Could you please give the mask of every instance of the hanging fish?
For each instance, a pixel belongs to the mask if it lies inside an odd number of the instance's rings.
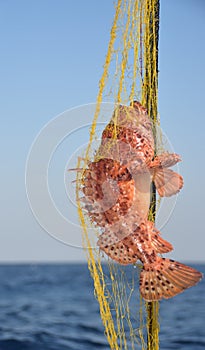
[[[140,276],[140,292],[144,299],[148,301],[159,300],[163,298],[169,298],[196,284],[202,277],[201,273],[192,268],[169,259],[161,258],[158,254],[167,253],[173,249],[170,243],[161,238],[160,233],[148,219],[151,197],[151,186],[153,182],[160,197],[168,197],[179,192],[183,185],[183,177],[169,168],[181,160],[179,155],[166,153],[155,156],[155,145],[153,133],[153,126],[145,108],[136,100],[131,106],[120,106],[115,110],[111,120],[103,132],[100,146],[96,154],[96,160],[89,163],[83,174],[83,188],[85,208],[92,221],[98,226],[102,228],[102,232],[97,243],[101,250],[114,260],[123,265],[134,263],[139,260],[144,264]]]

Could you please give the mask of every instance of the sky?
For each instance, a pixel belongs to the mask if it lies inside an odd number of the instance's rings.
[[[42,0],[0,0],[0,91],[1,101],[0,105],[1,125],[1,203],[0,262],[80,261],[85,259],[85,255],[81,248],[77,248],[60,242],[52,237],[39,225],[30,208],[25,189],[25,169],[29,151],[34,140],[43,127],[61,113],[88,103],[95,103],[98,90],[98,83],[101,76],[114,14],[113,0],[98,1]],[[205,30],[205,2],[201,0],[161,0],[160,43],[159,66],[159,110],[162,128],[168,137],[176,152],[182,156],[183,161],[180,165],[180,173],[184,176],[185,185],[177,199],[173,213],[162,229],[163,236],[173,244],[174,248],[171,257],[178,260],[198,262],[205,261],[205,230],[203,221],[205,190],[204,182],[205,164],[204,160],[205,148],[205,115],[203,103],[205,99],[205,48],[204,44]],[[53,196],[58,204],[64,203],[62,187],[64,183],[59,184],[59,169],[65,169],[70,153],[65,154],[58,163],[58,149],[50,164],[50,184],[54,191]],[[81,235],[75,216],[75,207],[68,203],[67,213],[63,204],[64,216],[71,214],[76,225],[70,226],[68,243],[79,245]],[[64,150],[75,151],[75,140],[83,137],[84,130],[89,131],[85,128],[80,133],[72,136],[64,146]],[[69,127],[71,131],[76,127],[74,114],[68,112],[70,118]],[[37,172],[33,168],[33,179],[37,179]]]

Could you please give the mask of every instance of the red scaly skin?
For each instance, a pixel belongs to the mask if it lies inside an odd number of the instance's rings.
[[[152,124],[146,110],[139,102],[135,101],[130,107],[120,106],[115,110],[111,120],[103,131],[101,143],[96,155],[97,161],[89,163],[83,174],[83,188],[85,207],[92,222],[103,229],[97,244],[109,257],[123,265],[134,263],[139,259],[143,263],[143,267],[140,277],[140,291],[144,299],[149,301],[169,298],[196,284],[202,278],[202,274],[194,269],[169,259],[164,259],[157,255],[173,250],[171,244],[161,238],[160,233],[154,226],[154,224],[147,219],[150,205],[150,188],[153,180],[160,196],[170,196],[177,193],[183,187],[183,180],[181,176],[168,168],[181,160],[177,154],[162,153],[154,158],[154,141]]]

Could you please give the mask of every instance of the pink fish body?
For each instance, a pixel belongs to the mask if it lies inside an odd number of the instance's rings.
[[[183,177],[168,168],[180,161],[180,157],[176,154],[163,153],[154,157],[154,144],[153,127],[145,108],[138,102],[134,102],[133,106],[120,106],[115,110],[110,122],[103,131],[101,143],[96,156],[97,160],[89,164],[83,175],[83,187],[85,207],[91,219],[97,226],[101,227],[102,233],[99,238],[98,245],[110,258],[123,265],[135,263],[138,259],[144,264],[140,276],[140,292],[144,299],[148,301],[159,300],[163,298],[169,298],[196,284],[202,278],[202,274],[195,269],[169,259],[161,258],[159,254],[167,253],[173,249],[170,243],[161,238],[160,233],[148,219],[151,196],[151,185],[153,181],[160,197],[170,196],[179,192],[183,185]]]

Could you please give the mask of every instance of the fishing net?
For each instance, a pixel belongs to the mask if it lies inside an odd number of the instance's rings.
[[[101,253],[97,247],[93,232],[99,237],[99,229],[93,225],[92,235],[89,230],[92,225],[89,216],[85,214],[81,200],[82,192],[82,186],[85,180],[83,174],[89,162],[100,158],[98,151],[94,152],[96,137],[96,129],[102,109],[102,101],[109,101],[115,104],[128,105],[133,101],[139,101],[145,106],[152,121],[154,127],[159,124],[157,106],[158,70],[158,46],[159,24],[159,0],[117,0],[115,14],[111,30],[109,43],[99,87],[93,121],[90,131],[90,140],[83,158],[78,159],[77,168],[83,169],[77,173],[76,195],[78,207],[78,211],[83,233],[83,243],[87,256],[88,265],[94,284],[94,293],[99,305],[100,314],[105,330],[105,334],[111,349],[158,349],[158,334],[159,330],[158,317],[158,302],[144,302],[139,293],[139,275],[141,268],[140,264],[136,264],[124,266],[115,263],[105,255]],[[153,187],[152,200],[148,219],[154,221],[158,205],[154,188]]]

